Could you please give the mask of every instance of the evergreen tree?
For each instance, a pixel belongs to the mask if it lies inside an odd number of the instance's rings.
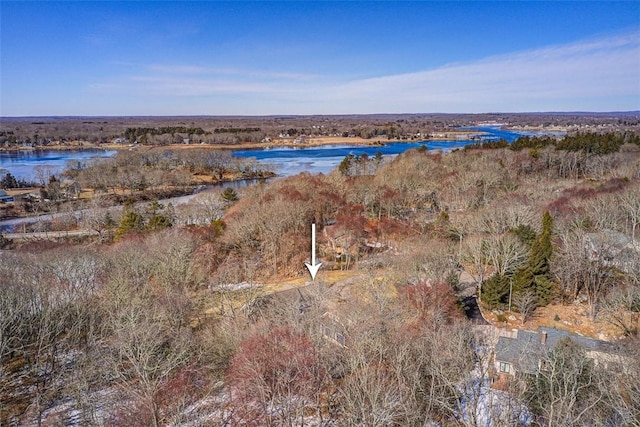
[[[18,188],[18,183],[14,176],[10,173],[6,173],[6,175],[0,181],[0,188],[9,189],[14,188]]]
[[[540,275],[534,277],[536,302],[540,306],[545,306],[549,303],[551,298],[554,285],[553,281],[547,277]]]
[[[510,280],[507,276],[500,274],[495,274],[487,280],[482,285],[481,300],[491,309],[507,306],[510,288]]]
[[[382,151],[377,151],[373,158],[374,166],[375,171],[379,170],[378,169],[382,164],[384,160],[383,156],[381,152]]]
[[[147,189],[148,187],[148,183],[144,175],[142,175],[139,180],[140,181],[136,182],[135,187],[136,190],[143,191]]]
[[[116,223],[115,221],[108,211],[107,211],[104,216],[104,220],[103,221],[105,225],[106,228],[111,228],[115,227]]]
[[[151,215],[155,215],[164,208],[164,205],[160,203],[156,200],[152,200],[148,205],[147,208],[147,213],[148,211]]]
[[[232,188],[231,187],[227,187],[222,193],[221,197],[222,197],[224,201],[228,203],[232,203],[238,200],[238,196],[236,191]]]
[[[349,176],[351,173],[352,164],[354,161],[355,157],[353,154],[349,154],[342,160],[338,167],[339,172],[344,176]]]
[[[358,164],[359,164],[360,168],[359,174],[364,175],[368,175],[369,173],[368,168],[369,170],[369,157],[366,153],[362,153],[360,157],[356,159]]]
[[[143,230],[144,226],[144,218],[137,212],[133,210],[128,210],[124,215],[118,227],[115,232],[115,240],[118,240],[128,233],[134,231],[139,231]]]
[[[173,226],[170,219],[164,215],[160,214],[155,214],[150,217],[148,222],[144,230],[151,231],[158,230]]]
[[[510,232],[516,235],[523,244],[527,245],[527,247],[531,247],[537,236],[537,234],[531,226],[523,224],[519,224],[518,227],[510,229]]]
[[[530,290],[536,295],[536,301],[539,306],[544,306],[548,304],[553,287],[550,264],[553,249],[551,240],[552,236],[553,220],[548,211],[543,214],[541,232],[533,242],[531,246],[526,264],[522,268],[518,270],[514,276],[514,293],[520,293]]]

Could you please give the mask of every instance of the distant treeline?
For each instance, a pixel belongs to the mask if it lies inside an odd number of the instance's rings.
[[[235,134],[244,133],[261,132],[261,128],[257,127],[252,127],[240,128],[232,127],[230,128],[217,128],[213,131],[218,134],[221,133],[233,133]]]
[[[194,128],[179,126],[173,126],[171,127],[165,127],[153,128],[145,127],[127,128],[124,133],[124,136],[130,140],[134,140],[141,136],[150,135],[163,135],[168,134],[172,135],[179,134],[189,134],[202,135],[209,134],[200,127]]]
[[[491,149],[509,148],[515,151],[519,151],[523,149],[539,149],[552,146],[559,150],[570,151],[576,152],[581,151],[588,154],[607,154],[617,152],[625,144],[634,144],[640,147],[640,135],[628,132],[622,133],[607,133],[603,134],[591,133],[578,133],[574,135],[568,135],[560,139],[549,136],[532,137],[528,136],[520,137],[510,144],[505,140],[491,141],[472,144],[465,146],[465,149],[478,149],[482,148]]]

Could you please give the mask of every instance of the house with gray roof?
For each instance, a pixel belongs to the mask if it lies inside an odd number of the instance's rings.
[[[584,236],[585,250],[587,258],[591,261],[600,261],[604,266],[614,267],[628,273],[637,268],[638,253],[640,249],[637,244],[631,237],[618,231],[605,229],[594,233],[589,233]]]
[[[14,202],[15,200],[14,196],[10,196],[5,190],[0,190],[0,203],[5,203]]]
[[[540,369],[543,358],[551,350],[555,348],[558,343],[564,339],[569,338],[585,350],[587,357],[594,359],[597,363],[602,362],[606,363],[616,360],[616,347],[614,343],[592,339],[571,333],[567,331],[553,328],[541,327],[536,331],[516,330],[504,333],[498,340],[495,349],[495,368],[499,374],[506,374],[514,376],[518,372],[528,374],[534,374]]]

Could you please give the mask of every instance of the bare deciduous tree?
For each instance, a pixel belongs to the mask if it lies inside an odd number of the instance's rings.
[[[531,290],[526,290],[524,291],[513,295],[513,303],[520,313],[521,315],[521,325],[524,325],[537,306],[537,302],[535,293]]]
[[[502,235],[491,235],[485,242],[487,257],[496,274],[505,275],[509,273],[513,273],[518,266],[525,260],[528,250],[519,240],[514,234],[504,234]]]
[[[636,248],[640,248],[636,241],[636,231],[640,223],[640,190],[636,187],[633,189],[629,190],[618,197],[619,202],[631,230],[632,241]]]
[[[597,252],[589,253],[584,233],[579,230],[564,232],[560,237],[562,243],[556,259],[554,268],[556,276],[560,279],[562,289],[569,298],[576,299],[581,293],[585,295],[589,309],[590,318],[595,318],[601,300],[617,281],[617,277],[615,273],[615,260],[608,259],[609,255],[606,247],[599,248]]]
[[[617,287],[609,292],[602,302],[602,309],[608,321],[622,330],[625,335],[633,335],[638,334],[640,325],[640,286],[629,283],[628,284]]]
[[[192,347],[191,336],[187,330],[175,331],[166,328],[154,320],[155,315],[147,308],[143,308],[141,300],[137,303],[130,301],[130,306],[110,317],[113,330],[113,337],[110,343],[110,350],[106,357],[108,365],[112,373],[117,379],[118,383],[128,398],[133,398],[133,404],[140,402],[149,409],[152,422],[156,427],[162,424],[163,417],[157,394],[163,382],[168,378],[179,368],[187,364],[191,356]]]
[[[478,285],[482,284],[487,276],[489,264],[489,259],[486,252],[487,247],[485,239],[479,236],[468,237],[463,243],[462,248],[462,260],[470,266],[466,271],[471,275]]]
[[[605,391],[607,387],[607,376],[598,365],[595,365],[593,359],[588,358],[584,349],[569,339],[565,339],[557,344],[554,349],[545,354],[540,354],[541,358],[540,368],[535,375],[530,376],[526,393],[528,397],[531,410],[541,418],[543,425],[552,426],[581,426],[598,420],[603,421],[603,411],[606,407],[605,396]]]
[[[308,337],[286,328],[277,328],[264,335],[253,336],[241,343],[239,351],[230,363],[227,379],[231,389],[232,415],[234,422],[247,425],[293,425],[303,421],[306,408],[312,408],[320,412],[319,404],[323,377],[316,351]]]

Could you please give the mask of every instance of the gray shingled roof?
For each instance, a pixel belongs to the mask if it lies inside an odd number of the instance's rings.
[[[564,338],[569,338],[587,351],[610,352],[614,352],[615,346],[611,343],[592,339],[569,333],[568,331],[544,327],[540,327],[537,332],[529,331],[518,331],[517,338],[504,337],[500,337],[496,346],[495,353],[495,359],[498,361],[509,362],[525,372],[534,372],[537,368],[539,359],[543,354],[552,349]],[[546,343],[542,345],[542,338],[543,333],[547,334]]]

